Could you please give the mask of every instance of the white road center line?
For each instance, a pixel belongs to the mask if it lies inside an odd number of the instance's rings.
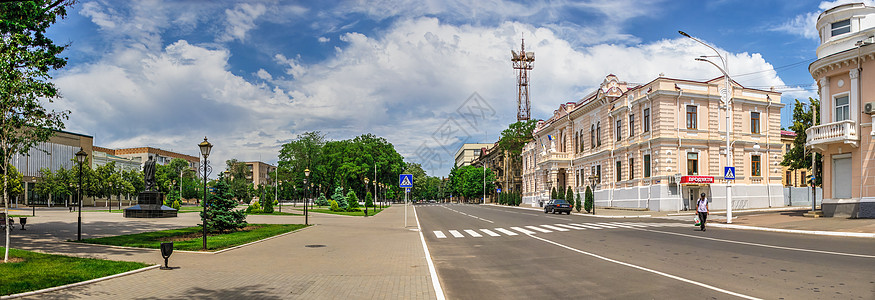
[[[464,236],[459,232],[455,230],[448,230],[448,232],[456,238],[463,238]]]
[[[581,250],[533,235],[529,235],[530,237],[582,254],[590,256],[610,262],[645,271],[692,284],[712,290],[730,295],[747,299],[760,299],[754,297],[730,291],[706,284],[677,276],[643,267],[628,263],[619,261]]]
[[[473,230],[464,230],[464,232],[476,238],[477,237],[482,237],[482,235],[478,233]]]
[[[552,232],[552,231],[535,226],[524,226],[527,228],[535,230],[541,232],[545,233],[549,233]]]
[[[518,227],[509,227],[512,229],[520,232],[524,234],[535,234],[535,232],[525,229]]]
[[[545,228],[550,229],[557,231],[569,231],[571,230],[555,226],[549,225],[539,225]]]
[[[446,235],[441,231],[434,231],[434,233],[437,238],[442,238],[440,239],[446,238]]]
[[[485,233],[490,236],[495,237],[501,236],[500,235],[488,229],[481,229],[479,230]]]
[[[788,247],[770,245],[739,241],[721,239],[699,236],[678,233],[655,230],[647,229],[636,229],[636,230],[680,236],[694,238],[738,244],[761,247],[794,251],[806,252],[854,257],[867,258],[871,258],[875,259],[875,255],[869,255],[837,252],[820,250],[807,249]]]
[[[495,228],[495,230],[510,236],[514,236],[519,235],[516,232],[510,231],[503,228]]]

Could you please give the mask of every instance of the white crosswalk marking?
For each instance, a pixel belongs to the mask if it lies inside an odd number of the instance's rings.
[[[509,227],[512,231],[504,228],[482,229],[476,230],[472,229],[446,230],[455,238],[463,238],[467,236],[478,238],[483,237],[487,235],[491,237],[512,236],[516,236],[520,233],[527,234],[547,233],[556,232],[564,232],[573,230],[602,229],[613,229],[624,228],[631,229],[657,227],[683,227],[689,225],[685,223],[655,223],[633,222],[601,222],[597,223],[576,223],[535,225],[516,227]],[[447,238],[443,231],[437,230],[433,232],[438,239],[443,239]]]
[[[586,224],[576,223],[575,223],[571,225],[579,226],[592,229],[604,229],[604,227],[594,226]]]
[[[535,232],[525,229],[518,227],[509,227],[512,229],[520,232],[524,234],[535,234]]]
[[[578,227],[566,224],[556,224],[554,225],[559,226],[572,229],[579,230],[585,230],[585,228]]]
[[[549,225],[541,225],[542,227],[562,232],[563,231],[569,231],[569,229],[567,229],[555,226]]]
[[[600,223],[600,225],[604,225],[613,226],[621,228],[636,228],[631,226],[625,225],[624,225],[617,223]]]
[[[552,232],[552,231],[535,226],[524,226],[527,228],[535,230],[541,232],[545,233],[549,233]]]
[[[514,236],[519,235],[516,232],[510,231],[503,228],[495,228],[495,230],[510,236]]]
[[[474,237],[482,237],[482,235],[478,233],[473,230],[465,230],[463,231]]]
[[[501,236],[500,235],[488,229],[481,229],[479,230],[485,233],[490,236],[495,237]]]

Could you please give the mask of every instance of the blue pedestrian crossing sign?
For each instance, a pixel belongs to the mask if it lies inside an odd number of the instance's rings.
[[[413,187],[412,180],[413,182],[412,175],[413,174],[400,174],[399,181],[399,187],[404,188],[411,188]]]
[[[735,167],[725,167],[724,175],[724,179],[727,180],[735,180]]]

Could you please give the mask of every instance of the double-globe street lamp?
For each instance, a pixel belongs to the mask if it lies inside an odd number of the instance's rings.
[[[202,225],[203,229],[203,249],[206,250],[207,248],[207,213],[208,209],[207,200],[207,179],[209,174],[212,170],[207,159],[213,146],[212,144],[208,142],[206,135],[204,141],[198,144],[200,150],[203,157],[203,162],[200,167],[202,171],[203,175],[203,187],[204,191],[203,200]]]
[[[726,71],[727,67],[727,63],[722,54],[713,47],[696,38],[693,37],[682,31],[677,31],[682,35],[695,41],[713,50],[721,60],[723,67],[721,68],[720,66],[705,58],[714,56],[702,56],[694,59],[697,61],[707,62],[714,66],[724,74],[724,89],[720,91],[721,97],[721,101],[725,110],[726,130],[725,140],[726,144],[726,167],[729,167],[733,165],[731,156],[733,152],[731,148],[730,139],[731,128],[730,121],[730,113],[731,115],[730,105],[732,101],[732,87],[730,77]],[[726,187],[726,207],[727,223],[732,223],[732,204],[731,181],[727,180]]]
[[[78,201],[78,213],[77,240],[81,240],[82,230],[81,232],[82,222],[81,214],[82,208],[82,177],[83,177],[82,173],[83,165],[88,155],[81,147],[80,149],[75,155],[77,161],[79,165],[79,172],[78,176],[79,178]]]

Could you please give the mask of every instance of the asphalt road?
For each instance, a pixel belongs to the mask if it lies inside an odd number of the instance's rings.
[[[845,238],[711,228],[703,233],[690,223],[658,219],[609,219],[578,215],[545,214],[541,211],[506,207],[456,204],[425,204],[416,206],[416,214],[447,299],[798,299],[875,299],[875,239]]]

